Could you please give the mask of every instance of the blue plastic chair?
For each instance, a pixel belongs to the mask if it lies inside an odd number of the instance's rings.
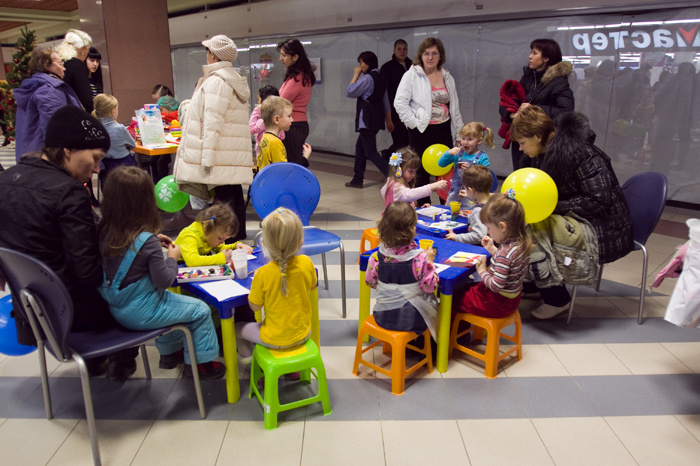
[[[494,171],[489,169],[493,179],[492,185],[490,191],[492,193],[496,192],[498,188],[498,180],[497,176]]]
[[[88,371],[84,360],[108,355],[117,351],[140,345],[146,378],[151,379],[150,368],[144,343],[171,331],[180,330],[185,333],[192,364],[196,366],[196,361],[191,333],[186,327],[178,325],[147,331],[134,331],[121,327],[98,331],[74,333],[70,331],[73,319],[73,306],[71,298],[61,279],[47,266],[33,257],[4,248],[0,248],[0,269],[20,305],[19,311],[24,312],[31,326],[37,342],[44,400],[47,419],[53,418],[46,365],[45,347],[60,362],[74,361],[78,365],[89,433],[95,466],[101,464]],[[198,370],[192,370],[201,417],[206,419],[206,412],[201,389]]]
[[[631,215],[634,244],[634,251],[641,250],[643,254],[643,258],[638,322],[640,326],[643,322],[643,310],[646,287],[648,264],[648,255],[645,245],[649,237],[656,227],[664,210],[667,196],[667,178],[663,174],[655,172],[646,172],[632,176],[621,187]],[[569,324],[572,316],[578,286],[574,286],[567,320]]]
[[[313,173],[306,168],[294,163],[285,162],[271,164],[263,168],[255,177],[251,186],[251,198],[255,211],[262,219],[279,207],[284,207],[296,213],[304,226],[304,243],[299,253],[309,255],[321,254],[323,268],[325,289],[329,287],[325,253],[340,248],[340,254],[342,293],[342,317],[346,319],[346,290],[344,245],[340,238],[334,234],[309,225],[310,218],[319,202],[321,191],[319,182]],[[256,245],[262,233],[260,231],[255,240]]]

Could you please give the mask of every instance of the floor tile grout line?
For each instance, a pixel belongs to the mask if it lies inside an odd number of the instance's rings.
[[[610,430],[630,456],[637,465],[641,464],[640,463],[632,452],[624,442],[619,436],[618,434],[610,424],[605,416],[601,416],[603,422],[607,425]]]

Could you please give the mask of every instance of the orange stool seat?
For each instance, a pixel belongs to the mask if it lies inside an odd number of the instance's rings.
[[[452,357],[452,351],[456,349],[485,362],[485,375],[489,378],[496,378],[498,363],[505,358],[516,352],[518,360],[522,360],[522,351],[521,318],[518,309],[510,315],[504,318],[492,318],[482,317],[467,313],[459,313],[455,316],[452,324],[448,357]],[[457,343],[457,339],[466,334],[472,332],[472,340],[483,340],[484,330],[487,330],[487,341],[485,353],[480,353]],[[499,347],[501,337],[515,343],[513,347],[501,353]],[[502,333],[502,330],[515,323],[515,334],[512,336]],[[459,324],[464,321],[472,324],[469,328],[459,333]]]
[[[359,256],[368,250],[373,249],[379,246],[380,241],[377,228],[369,228],[364,230],[361,237],[360,246],[360,250],[358,256],[358,264],[359,262]],[[366,242],[370,243],[369,244],[369,248],[365,246]]]
[[[365,365],[391,378],[392,382],[392,394],[401,395],[405,392],[405,377],[427,364],[429,372],[432,373],[433,368],[432,359],[431,339],[430,330],[423,332],[424,340],[423,349],[407,344],[420,336],[414,332],[386,330],[377,324],[374,317],[370,315],[364,322],[359,331],[353,369],[352,374],[358,375],[359,364]],[[363,359],[362,355],[379,344],[383,344],[383,354],[391,351],[392,357],[390,370],[385,369]],[[405,353],[407,347],[426,356],[422,360],[410,368],[406,369]],[[375,342],[363,349],[362,345],[366,335],[370,335],[380,341]]]

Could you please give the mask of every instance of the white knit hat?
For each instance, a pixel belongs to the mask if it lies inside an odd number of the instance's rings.
[[[220,60],[233,62],[237,56],[237,49],[233,40],[224,35],[217,35],[209,39],[201,42],[208,49]]]

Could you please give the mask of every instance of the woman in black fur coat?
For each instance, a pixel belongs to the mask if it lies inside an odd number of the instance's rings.
[[[600,264],[612,262],[624,256],[633,249],[632,222],[627,204],[608,156],[594,144],[595,134],[590,128],[587,117],[580,113],[570,112],[562,114],[554,122],[538,106],[529,106],[516,117],[511,128],[511,139],[518,142],[520,148],[531,160],[533,168],[539,168],[551,176],[558,188],[558,200],[554,213],[562,215],[572,212],[589,221],[597,234]],[[570,295],[563,284],[555,287],[539,289],[544,303],[532,312],[533,317],[544,319],[553,317],[569,309]]]

